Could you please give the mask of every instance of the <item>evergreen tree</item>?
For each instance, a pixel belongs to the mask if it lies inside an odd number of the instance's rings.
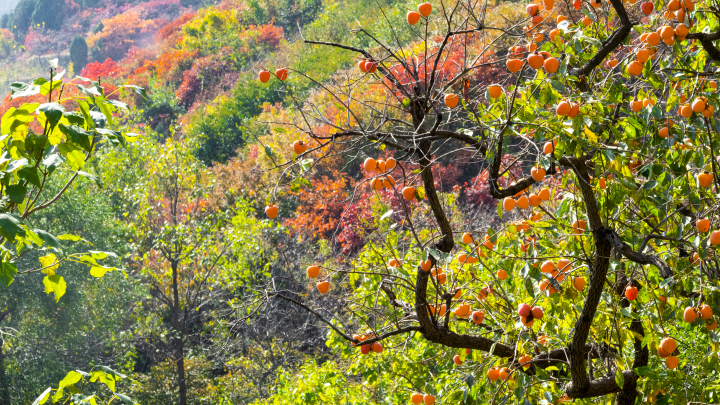
[[[7,29],[12,28],[12,13],[10,14],[5,14],[1,17],[0,18],[0,28],[2,28]]]
[[[101,62],[105,60],[105,55],[103,39],[99,38],[95,44],[91,51],[91,60],[93,61],[97,61]]]
[[[14,17],[12,23],[14,33],[19,34],[22,38],[20,38],[16,35],[19,41],[24,41],[24,37],[27,33],[29,27],[30,27],[32,19],[32,15],[35,9],[36,4],[36,0],[21,0],[15,8]]]
[[[83,36],[77,35],[72,39],[69,47],[70,59],[74,66],[74,70],[78,75],[87,64],[88,60],[88,46]]]
[[[51,30],[59,30],[62,26],[65,3],[65,0],[37,0],[32,17],[32,25],[44,24],[45,27]]]

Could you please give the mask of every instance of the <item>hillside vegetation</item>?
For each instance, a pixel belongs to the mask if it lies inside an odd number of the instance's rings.
[[[716,117],[720,4],[713,0],[491,2],[412,3],[402,0],[21,0],[0,19],[0,148],[0,343],[0,404],[412,404],[719,403],[719,263],[720,131]]]

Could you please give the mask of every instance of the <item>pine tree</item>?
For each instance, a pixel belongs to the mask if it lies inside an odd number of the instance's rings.
[[[88,47],[84,37],[77,35],[72,39],[69,47],[70,59],[73,64],[75,73],[79,74],[86,65],[88,61]]]
[[[37,0],[36,6],[32,15],[32,25],[44,25],[47,29],[54,30],[59,30],[62,26],[65,4],[65,0]]]

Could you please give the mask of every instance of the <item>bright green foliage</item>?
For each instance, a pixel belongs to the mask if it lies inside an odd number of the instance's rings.
[[[217,162],[223,163],[236,154],[236,150],[247,142],[248,135],[244,134],[244,119],[260,114],[264,103],[274,103],[282,101],[281,85],[276,82],[270,86],[263,85],[257,81],[255,75],[244,75],[239,78],[236,86],[229,96],[218,99],[214,103],[195,115],[187,127],[190,137],[196,145],[195,156],[207,165]]]
[[[104,405],[112,403],[117,403],[138,404],[126,395],[116,392],[116,386],[118,382],[129,379],[126,375],[117,372],[105,366],[99,366],[88,373],[78,370],[69,372],[58,384],[57,388],[48,387],[31,405],[41,405],[47,403],[58,403],[70,405],[83,405],[87,404],[100,405]],[[104,385],[106,389],[104,392],[99,390],[100,383]]]
[[[53,292],[57,301],[65,293],[67,286],[62,276],[56,273],[60,264],[68,260],[83,263],[89,267],[91,276],[99,277],[116,268],[103,265],[101,261],[112,255],[104,252],[92,251],[85,253],[66,253],[61,241],[79,241],[81,237],[68,234],[55,236],[42,229],[32,227],[28,219],[34,213],[46,208],[62,197],[69,186],[79,177],[96,178],[84,170],[86,163],[100,145],[119,146],[125,143],[124,135],[112,129],[114,120],[112,113],[126,107],[123,103],[105,98],[102,87],[93,82],[89,88],[77,83],[78,94],[73,98],[79,107],[77,112],[68,112],[61,103],[57,94],[66,87],[62,78],[64,71],[54,75],[51,80],[37,79],[31,83],[15,83],[11,85],[13,98],[33,96],[37,94],[47,96],[50,102],[44,103],[29,103],[7,110],[0,122],[3,176],[0,182],[3,186],[0,219],[0,234],[4,243],[14,248],[1,254],[0,279],[5,286],[11,284],[17,274],[41,272],[47,276],[42,280],[47,294]],[[18,269],[16,263],[18,258],[34,250],[40,250],[45,253],[39,259],[39,266],[32,269]],[[54,194],[49,193],[50,179],[64,177],[64,185]],[[100,116],[109,126],[100,125]]]

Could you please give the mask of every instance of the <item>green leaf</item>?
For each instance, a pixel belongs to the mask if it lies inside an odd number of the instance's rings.
[[[621,370],[619,368],[616,370],[615,377],[615,381],[617,385],[621,388],[624,386],[624,377]]]
[[[624,316],[632,318],[639,319],[639,317],[635,314],[631,312],[628,308],[621,308],[620,311]]]
[[[23,97],[32,96],[40,93],[40,86],[36,84],[29,84],[18,82],[10,84],[11,92],[11,100],[19,97]]]
[[[51,387],[49,387],[31,404],[34,405],[39,405],[43,404],[49,399],[51,391]]]
[[[46,294],[51,294],[49,293],[54,291],[55,295],[56,303],[65,294],[66,290],[66,285],[65,281],[62,276],[56,275],[47,276],[43,279],[43,283],[45,287]]]
[[[116,396],[121,400],[126,403],[133,404],[134,402],[131,398],[125,395],[119,393],[115,393],[115,397]]]
[[[636,374],[640,376],[645,375],[651,372],[652,370],[653,369],[649,366],[641,366],[643,367],[638,367],[632,370],[636,373],[634,374]]]
[[[39,177],[37,168],[33,166],[27,166],[17,171],[19,177],[26,180],[30,183],[40,188],[41,184]]]
[[[16,217],[10,214],[0,214],[0,234],[4,237],[9,241],[13,241],[17,235],[22,237],[26,235],[25,230],[21,226],[20,220]]]
[[[15,275],[17,272],[17,268],[11,263],[2,261],[4,262],[0,262],[0,283],[4,284],[5,286],[9,286],[13,282]]]
[[[147,94],[145,89],[141,87],[134,85],[125,85],[119,87],[124,88],[128,88],[132,90],[132,91],[146,99],[147,99]]]
[[[27,191],[27,186],[20,184],[15,184],[7,187],[6,190],[6,194],[10,199],[12,201],[18,204],[22,203],[25,198]]]
[[[61,104],[57,103],[46,103],[40,105],[37,110],[44,113],[50,126],[49,129],[52,130],[58,123],[62,117],[65,109]]]
[[[72,125],[68,126],[64,124],[59,124],[59,128],[61,132],[68,136],[71,141],[79,146],[89,152],[91,151],[92,137],[92,133],[83,129],[76,125]]]
[[[81,374],[75,371],[70,371],[63,380],[61,380],[59,384],[59,388],[62,388],[73,385],[80,381],[82,376],[81,375]]]
[[[45,246],[49,246],[56,249],[61,250],[62,246],[57,238],[51,234],[43,230],[37,229],[33,229],[33,233],[34,231],[43,241]]]
[[[421,201],[425,199],[425,191],[424,186],[418,186],[415,191],[416,199],[419,201]]]

